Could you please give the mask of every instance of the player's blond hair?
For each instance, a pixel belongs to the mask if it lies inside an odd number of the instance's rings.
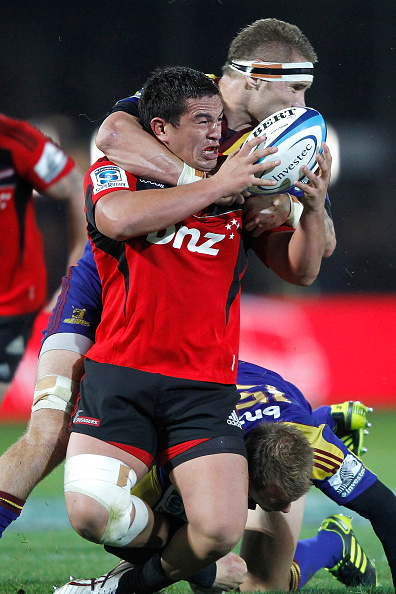
[[[247,60],[260,59],[264,61],[293,62],[295,54],[301,55],[305,60],[313,63],[317,62],[317,56],[315,51],[308,39],[297,26],[274,18],[268,18],[266,19],[259,19],[241,30],[231,43],[228,54],[226,63],[223,67],[223,73],[231,76],[238,75],[230,67],[231,62],[237,60]]]
[[[274,487],[282,495],[282,499],[290,502],[298,499],[308,491],[312,484],[310,480],[313,468],[313,451],[309,442],[302,432],[295,426],[280,422],[263,422],[248,433],[245,437],[249,471],[249,481],[256,491]]]

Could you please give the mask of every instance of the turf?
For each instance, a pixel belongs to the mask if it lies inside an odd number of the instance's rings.
[[[23,594],[52,594],[54,585],[60,586],[68,581],[71,574],[77,577],[92,577],[109,571],[118,561],[98,546],[85,541],[75,534],[71,528],[49,529],[45,531],[29,530],[18,531],[18,521],[11,529],[5,532],[0,542],[0,594]],[[366,465],[377,474],[383,482],[396,492],[396,466],[394,462],[396,455],[396,411],[375,411],[370,417],[373,426],[365,441],[368,451],[364,458]],[[357,537],[369,556],[375,558],[380,586],[375,591],[379,594],[393,592],[390,572],[381,545],[367,522],[358,522],[354,524]],[[63,468],[59,467],[36,488],[29,501],[30,508],[35,511],[38,524],[51,514],[51,507],[54,496],[59,501],[62,496]],[[336,581],[324,570],[320,570],[303,590],[307,593],[318,594],[322,592],[365,592],[363,588],[347,589]],[[0,453],[14,442],[24,429],[22,425],[0,425]],[[183,594],[192,592],[184,581],[168,589],[170,594]],[[316,532],[318,525],[309,521],[309,515],[307,512],[307,521],[301,537],[312,536]],[[323,518],[328,512],[325,507],[328,500],[319,493],[319,506],[323,504]],[[19,526],[24,526],[21,518]]]

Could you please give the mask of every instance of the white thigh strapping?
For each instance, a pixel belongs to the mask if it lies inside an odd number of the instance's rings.
[[[148,509],[142,500],[135,496],[131,495],[131,490],[137,481],[136,473],[128,466],[116,459],[100,455],[82,454],[69,458],[66,462],[65,469],[64,488],[65,492],[74,492],[83,494],[99,502],[109,512],[109,519],[104,533],[100,541],[103,544],[122,547],[128,544],[137,537],[148,524]],[[131,512],[135,507],[135,517],[131,525]]]

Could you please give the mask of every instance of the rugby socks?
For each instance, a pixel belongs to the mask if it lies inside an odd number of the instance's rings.
[[[104,546],[105,550],[119,558],[128,562],[135,566],[142,565],[161,550],[169,543],[173,536],[181,527],[186,525],[186,521],[184,519],[161,512],[161,515],[166,517],[168,521],[168,534],[167,541],[160,550],[158,547],[141,547],[137,548],[131,547],[116,547],[108,545]]]
[[[341,537],[335,532],[321,530],[316,536],[306,539],[298,541],[294,560],[298,565],[301,573],[299,588],[302,588],[312,577],[316,572],[323,568],[332,568],[342,559],[343,553],[343,545]]]
[[[189,577],[187,581],[200,587],[207,588],[212,588],[215,581],[216,577],[217,570],[216,563],[212,563],[212,564],[193,576]]]
[[[117,594],[129,594],[132,592],[135,594],[153,594],[164,588],[168,587],[176,581],[170,580],[165,574],[162,568],[161,561],[161,553],[157,553],[141,566],[134,568],[122,575],[119,581],[117,589]]]
[[[25,503],[25,501],[18,498],[6,492],[0,491],[0,539],[5,529],[9,526],[12,521],[16,520],[19,516]]]
[[[296,560],[294,558],[291,567],[290,574],[289,591],[292,592],[298,591],[300,589],[301,575],[301,571],[299,566]]]

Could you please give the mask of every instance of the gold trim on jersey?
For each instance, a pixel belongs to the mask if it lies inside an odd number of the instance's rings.
[[[338,470],[344,459],[344,454],[337,446],[327,441],[323,436],[323,432],[325,425],[324,423],[318,427],[289,422],[284,423],[297,427],[307,438],[314,450],[314,464],[311,478],[315,480],[324,480],[334,475]]]
[[[223,155],[228,155],[235,151],[236,150],[241,147],[241,146],[245,141],[249,135],[252,129],[249,125],[249,130],[244,134],[237,139],[229,148],[223,151],[222,152]]]
[[[131,491],[131,493],[146,502],[149,507],[153,508],[155,505],[161,498],[163,494],[163,490],[157,475],[156,468],[154,465],[149,472],[135,485]]]

